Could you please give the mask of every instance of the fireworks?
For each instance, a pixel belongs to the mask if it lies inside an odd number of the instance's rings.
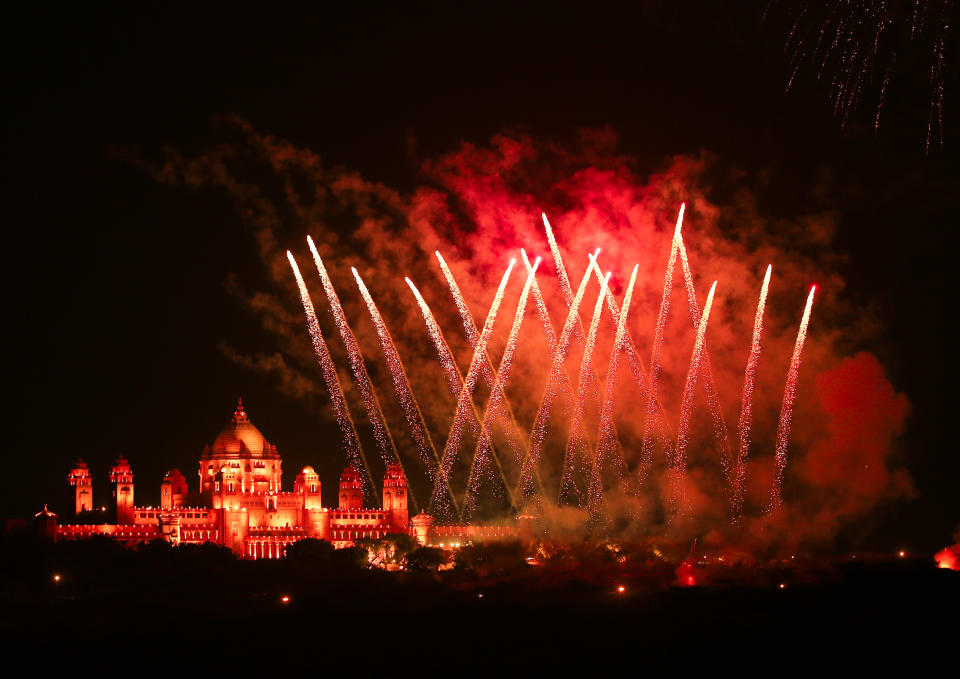
[[[681,234],[685,205],[681,205],[673,235],[652,336],[649,365],[644,363],[630,333],[631,308],[640,265],[634,266],[620,307],[610,288],[611,272],[602,273],[597,263],[598,250],[588,255],[586,268],[574,292],[549,221],[542,218],[567,313],[559,333],[554,330],[548,304],[536,278],[541,259],[531,262],[525,250],[519,250],[527,273],[498,364],[491,360],[491,338],[516,260],[512,260],[502,276],[480,331],[448,264],[438,251],[436,257],[463,326],[471,357],[465,372],[460,367],[429,304],[410,278],[403,279],[413,294],[455,408],[441,452],[435,446],[394,340],[372,294],[356,269],[352,270],[360,295],[373,322],[401,411],[432,488],[429,510],[443,520],[474,516],[483,489],[503,498],[514,508],[543,501],[586,508],[595,524],[604,522],[607,486],[632,494],[639,492],[661,446],[674,484],[669,502],[673,515],[687,512],[686,483],[697,382],[702,382],[729,489],[732,522],[739,523],[743,509],[746,466],[749,454],[755,384],[771,268],[767,266],[760,292],[741,396],[737,455],[728,454],[725,423],[711,367],[706,334],[717,288],[714,280],[701,311],[696,299],[693,274]],[[679,404],[679,419],[675,437],[669,434],[669,420],[658,393],[674,277],[679,262],[695,333]],[[549,367],[527,439],[510,404],[508,388],[531,295],[542,329]],[[329,276],[312,240],[308,241],[360,395],[385,462],[398,457],[359,348]],[[371,477],[343,392],[308,292],[293,258],[289,255],[314,349],[331,397],[348,456]],[[781,489],[802,352],[816,288],[811,288],[798,333],[787,377],[776,440],[776,470],[767,513],[781,505]],[[640,393],[635,402],[633,436],[639,436],[636,459],[627,459],[618,432],[617,414],[618,372],[625,357]],[[558,402],[569,419],[562,457],[545,457],[551,414]],[[605,307],[615,326],[603,380],[595,371]],[[572,341],[582,338],[582,351],[575,355],[577,382],[574,390],[566,370]],[[597,291],[588,327],[582,324],[579,310],[589,287]],[[559,473],[551,490],[544,486],[543,464]],[[507,456],[493,433],[502,423]],[[481,382],[490,389],[485,403],[478,400]],[[467,441],[475,445],[470,458],[461,449]],[[455,478],[460,479],[462,498],[455,491]]]
[[[673,275],[677,259],[679,239],[686,204],[682,204],[680,208],[664,278],[664,284],[654,332],[654,337],[651,361],[650,378],[647,389],[646,419],[644,424],[641,457],[641,477],[648,470],[652,460],[652,430],[656,416],[657,392],[657,381],[660,370],[665,329],[670,306],[670,299],[673,281]]]
[[[302,304],[306,315],[308,331],[331,399],[334,412],[342,437],[348,461],[354,468],[363,469],[367,479],[366,493],[372,497],[376,496],[376,487],[368,464],[359,441],[354,422],[350,414],[338,376],[327,346],[320,329],[313,303],[293,255],[288,251],[287,256],[297,282]]]
[[[616,335],[610,355],[607,373],[607,381],[601,410],[597,444],[590,481],[589,497],[591,505],[591,516],[597,521],[602,510],[602,500],[603,490],[602,475],[604,464],[611,455],[616,446],[616,433],[614,421],[614,401],[616,389],[616,376],[626,334],[626,327],[639,265],[634,265],[617,323]],[[617,473],[622,477],[625,461],[621,457],[615,461]]]
[[[407,375],[391,335],[373,299],[356,269],[351,268],[359,290],[367,306],[377,331],[394,384],[397,397],[403,411],[424,465],[431,478],[440,460],[428,429],[425,423],[418,403],[411,389]],[[447,490],[452,500],[452,491],[447,483]]]
[[[688,442],[688,434],[692,409],[693,390],[704,358],[705,340],[706,329],[717,283],[715,280],[708,294],[699,323],[686,380],[681,400],[681,419],[678,427],[676,448],[673,460],[673,470],[679,486],[680,494],[677,499],[682,510],[684,506],[683,489],[682,481],[687,467],[686,453]]]
[[[479,341],[479,335],[471,314],[454,276],[441,254],[437,250],[436,255],[462,320],[465,332],[471,349],[475,349]],[[506,415],[510,422],[510,427],[507,431],[507,439],[515,457],[521,455],[517,423],[510,408],[508,400],[501,394],[498,402],[506,409]],[[484,345],[481,354],[482,362],[479,367],[480,373],[483,383],[493,391],[502,390],[495,378],[496,371]],[[511,262],[511,270],[515,262]],[[500,414],[495,410],[494,415]]]
[[[504,390],[509,379],[514,354],[525,313],[528,296],[540,262],[539,257],[530,269],[516,309],[507,344],[498,369],[488,405],[483,417],[481,426],[484,431],[489,431],[492,423],[490,417],[502,410],[504,399]],[[477,445],[472,463],[465,501],[469,513],[474,507],[470,504],[471,500],[475,501],[480,480],[476,470],[488,468],[491,457],[498,468],[506,491],[512,495],[510,485],[503,473],[502,465],[494,456],[493,444],[488,437],[481,437]],[[517,463],[523,459],[518,456]]]
[[[536,492],[534,482],[539,464],[541,451],[554,399],[557,395],[557,383],[563,379],[563,364],[578,317],[579,307],[589,281],[590,269],[585,272],[571,303],[570,308],[554,353],[546,387],[534,420],[530,448],[522,467],[519,485],[523,498],[531,498]],[[591,262],[596,258],[592,253],[589,257]]]
[[[579,499],[580,494],[576,484],[575,475],[583,470],[589,446],[584,429],[584,414],[587,391],[595,385],[592,379],[592,361],[603,304],[610,276],[609,271],[604,278],[595,304],[590,326],[581,361],[576,400],[569,432],[559,498],[562,503],[566,493],[570,492]]]
[[[435,504],[440,493],[440,483],[449,484],[450,476],[459,448],[466,419],[469,415],[472,403],[472,394],[476,385],[481,365],[487,365],[486,356],[487,345],[503,298],[505,289],[516,260],[511,261],[501,280],[473,353],[472,359],[459,395],[453,421],[443,452],[431,500],[431,507]],[[489,436],[489,430],[482,427],[485,435]]]
[[[307,241],[322,281],[334,319],[347,351],[350,364],[358,390],[362,399],[384,463],[389,464],[399,459],[393,439],[391,435],[365,365],[356,339],[347,321],[335,289],[312,239],[308,236]]]
[[[743,492],[747,461],[749,454],[753,399],[756,369],[759,362],[763,324],[763,317],[772,269],[772,265],[768,265],[763,281],[754,322],[750,351],[745,372],[742,393],[740,418],[738,423],[739,451],[733,471],[733,485],[731,495],[731,515],[734,522],[739,522],[742,514]]]
[[[702,375],[704,390],[713,423],[715,436],[720,449],[720,457],[724,473],[729,484],[731,464],[730,460],[728,434],[726,425],[713,378],[709,355],[704,348],[699,366]],[[700,314],[696,299],[696,293],[693,281],[692,271],[688,261],[682,235],[678,232],[676,245],[681,265],[693,327],[697,330]]]
[[[794,350],[791,360],[786,383],[777,434],[775,460],[776,467],[767,512],[771,513],[780,507],[782,503],[782,481],[787,462],[787,451],[793,407],[796,395],[802,351],[805,340],[816,287],[812,286],[809,293],[798,332]]]
[[[789,58],[790,74],[785,88],[789,91],[804,64],[809,64],[825,84],[836,116],[844,126],[865,98],[874,105],[873,125],[875,130],[880,128],[883,108],[888,99],[888,91],[898,72],[902,75],[910,70],[898,67],[898,54],[902,63],[916,62],[921,66],[911,70],[928,81],[928,93],[925,147],[928,154],[933,143],[943,144],[943,120],[945,77],[944,65],[946,41],[955,0],[913,0],[911,10],[888,0],[833,0],[829,2],[803,2],[793,13],[784,48]]]

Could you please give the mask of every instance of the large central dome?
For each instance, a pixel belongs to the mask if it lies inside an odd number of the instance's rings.
[[[213,457],[228,456],[245,457],[252,456],[256,457],[265,455],[272,456],[276,454],[276,449],[267,441],[263,435],[250,421],[243,407],[242,399],[238,399],[238,404],[231,421],[216,438],[212,446],[212,453]]]

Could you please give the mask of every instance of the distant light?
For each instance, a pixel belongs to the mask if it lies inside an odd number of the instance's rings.
[[[290,602],[290,597],[285,595],[281,597],[281,602],[285,604]]]
[[[484,594],[482,593],[480,593],[477,595],[479,599],[482,599],[484,596]]]
[[[905,557],[905,551],[900,551],[899,553],[899,557],[901,558]]]
[[[59,574],[55,574],[53,577],[54,582],[58,582],[61,580],[61,576]]]
[[[784,583],[780,583],[779,586],[780,589],[784,589],[786,588],[786,584]]]
[[[621,585],[617,587],[617,592],[620,593],[624,593],[625,591],[625,587],[622,585]]]

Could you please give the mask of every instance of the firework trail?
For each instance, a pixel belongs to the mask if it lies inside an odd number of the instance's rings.
[[[573,292],[560,251],[551,226],[545,213],[541,213],[546,235],[551,252],[566,305],[569,309],[573,299]],[[578,313],[576,320],[573,337],[579,347],[585,335],[581,320]],[[591,378],[590,383],[594,391],[592,396],[599,401],[600,395],[597,389],[597,381]],[[597,248],[593,255],[595,259],[599,254],[601,249]],[[603,274],[598,270],[598,280],[603,278]],[[570,403],[567,408],[573,408]],[[595,260],[593,266],[596,266]]]
[[[413,393],[404,367],[392,337],[371,295],[355,267],[350,268],[376,328],[393,381],[398,400],[411,430],[423,464],[431,481],[435,479],[435,470],[441,463],[418,403]],[[447,485],[450,501],[456,506],[451,488]]]
[[[776,465],[767,512],[769,514],[777,510],[782,505],[782,482],[787,460],[787,454],[793,405],[795,400],[802,352],[805,340],[816,287],[814,284],[810,290],[798,332],[795,346],[787,376],[777,434],[775,460]]]
[[[556,351],[557,338],[546,306],[536,279],[533,279],[532,293],[543,326],[548,355],[552,357]],[[559,380],[556,386],[559,391],[559,397],[564,405],[566,414],[571,415],[572,399],[572,387],[565,363],[558,378]],[[528,273],[532,268],[525,252],[521,247],[521,254]]]
[[[325,267],[311,237],[307,236],[307,240],[329,302],[330,308],[342,339],[346,348],[353,376],[365,408],[384,463],[388,465],[395,462],[402,465],[391,435],[365,365],[356,339],[346,319],[338,297]]]
[[[602,280],[601,287],[596,300],[581,360],[574,414],[570,423],[562,473],[560,489],[558,495],[558,504],[562,503],[569,488],[578,505],[583,503],[575,477],[578,472],[583,472],[587,464],[588,452],[590,444],[586,439],[584,423],[584,414],[589,384],[593,372],[592,368],[593,354],[596,344],[596,339],[610,276],[609,271]]]
[[[357,434],[355,425],[349,411],[336,369],[321,331],[312,300],[292,253],[287,250],[287,256],[297,283],[314,351],[331,398],[334,414],[340,430],[349,463],[352,468],[365,471],[367,483],[364,488],[365,500],[370,501],[377,496],[376,486]]]
[[[542,293],[536,280],[534,279],[532,285],[531,293],[541,321],[548,350],[551,356],[555,353],[556,343],[556,336]],[[532,266],[525,250],[522,247],[520,250],[522,258],[528,274],[531,270]]]
[[[414,294],[424,319],[428,333],[435,347],[440,364],[451,392],[455,399],[458,396],[463,383],[462,378],[451,351],[429,306],[410,278],[405,277],[405,281]]]
[[[686,204],[681,204],[664,278],[664,284],[654,334],[654,340],[652,349],[650,375],[647,392],[646,416],[643,429],[641,456],[640,481],[642,482],[652,462],[652,431],[657,412],[657,383],[660,371],[665,328],[669,312],[674,270],[678,254],[679,237]]]
[[[739,445],[739,453],[733,471],[733,486],[731,496],[731,519],[734,524],[739,523],[742,517],[746,464],[749,454],[752,419],[753,394],[755,382],[755,375],[761,351],[761,339],[765,306],[772,269],[772,265],[768,265],[763,281],[754,322],[750,351],[745,371],[742,393],[741,411],[738,425]]]
[[[508,339],[496,376],[496,387],[492,392],[483,416],[482,429],[488,432],[491,426],[491,415],[502,408],[502,399],[509,377],[522,323],[524,319],[530,289],[541,261],[538,257],[529,271],[518,302]],[[489,468],[492,454],[492,447],[490,438],[482,437],[478,440],[471,465],[464,505],[464,513],[469,516],[475,508],[476,498],[482,481],[481,474],[476,473],[477,469],[483,470]],[[506,480],[502,467],[494,456],[493,460],[500,469],[506,491],[509,495],[512,487]],[[518,464],[522,463],[522,457],[515,459]],[[511,496],[511,505],[515,504]]]
[[[491,393],[495,390],[500,389],[498,404],[501,408],[493,413],[494,417],[502,416],[508,420],[509,425],[505,430],[505,437],[514,457],[519,457],[525,454],[526,448],[522,440],[518,426],[508,399],[497,384],[495,379],[496,371],[485,347],[480,367],[480,376],[484,384],[491,389]],[[473,318],[452,272],[440,253],[436,251],[436,255],[440,264],[441,268],[461,317],[467,338],[471,349],[475,349],[480,339]]]
[[[566,305],[569,309],[573,302],[574,297],[572,289],[559,248],[548,219],[545,213],[541,214],[548,242],[554,262],[561,289]],[[579,326],[580,321],[578,317],[577,322]]]
[[[700,374],[705,347],[705,335],[716,286],[715,280],[708,294],[699,323],[686,380],[681,399],[681,417],[678,427],[676,448],[672,465],[677,485],[677,492],[675,496],[682,512],[685,508],[684,486],[683,479],[687,467],[686,452],[688,441],[688,434],[693,407],[693,396],[698,374]]]
[[[574,329],[577,323],[579,307],[590,278],[590,268],[588,267],[583,276],[573,299],[560,335],[543,395],[534,420],[529,451],[521,468],[521,474],[518,485],[518,490],[524,499],[532,498],[536,493],[534,482],[538,475],[540,456],[553,401],[558,394],[557,384],[562,381],[563,365]],[[588,254],[591,263],[595,258],[595,254]]]
[[[640,390],[640,398],[647,394],[647,386],[650,380],[643,363],[635,346],[629,331],[625,329],[622,349],[629,359],[631,372]],[[656,413],[655,421],[659,424],[657,430],[665,446],[672,445],[672,436],[669,423],[663,415],[663,407],[658,394],[655,403]],[[620,316],[620,309],[612,292],[608,287],[606,293],[607,305],[614,323],[618,325]],[[599,284],[603,285],[603,274],[594,260],[592,269]],[[614,434],[616,429],[614,424]]]
[[[615,449],[618,442],[614,421],[614,401],[619,361],[627,335],[626,325],[639,265],[634,266],[619,314],[615,338],[610,353],[605,390],[601,410],[596,453],[593,460],[593,468],[590,477],[589,497],[591,516],[595,521],[600,519],[603,507],[603,491],[602,474],[603,466]],[[625,460],[621,456],[614,463],[618,474],[622,478],[625,467]]]
[[[434,486],[431,502],[431,507],[440,495],[440,479],[447,485],[456,459],[465,424],[471,409],[472,396],[482,366],[485,362],[486,348],[504,295],[504,291],[515,263],[515,258],[510,263],[502,278],[474,350],[468,370],[458,397],[453,421],[441,458],[441,464]]]
[[[414,293],[426,324],[428,332],[434,344],[439,360],[447,381],[452,396],[457,399],[463,386],[463,378],[440,328],[429,306],[413,283],[409,278],[404,278],[408,285]],[[469,422],[471,435],[477,435],[477,428],[482,418],[471,398],[470,402],[475,416]],[[487,436],[487,431],[481,431],[482,436]]]
[[[415,285],[409,278],[404,278],[415,296],[425,321],[428,333],[433,341],[438,357],[452,395],[454,399],[458,398],[463,386],[463,378],[440,328],[429,306]],[[478,425],[483,420],[471,398],[470,402],[474,417],[469,422],[471,435],[483,436],[492,448],[489,430],[482,429],[478,432]],[[458,513],[462,516],[462,509],[457,509]],[[451,492],[451,500],[455,499]]]
[[[715,436],[720,449],[720,458],[724,476],[728,484],[732,483],[729,435],[713,377],[708,350],[705,345],[700,365],[704,389],[713,424]],[[700,316],[691,268],[688,261],[682,235],[678,233],[677,238],[677,246],[686,289],[693,328],[697,329]]]

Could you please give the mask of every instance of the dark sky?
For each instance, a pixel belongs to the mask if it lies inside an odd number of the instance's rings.
[[[223,285],[232,272],[254,287],[262,275],[253,240],[224,198],[162,186],[124,157],[127,151],[155,158],[166,145],[194,153],[210,142],[214,117],[229,112],[338,164],[402,189],[421,181],[408,147],[412,138],[425,153],[448,152],[463,140],[483,144],[496,131],[519,128],[562,143],[583,127],[611,126],[620,133],[620,149],[653,171],[671,154],[711,150],[725,165],[759,173],[772,167],[780,181],[765,198],[769,214],[791,215],[802,209],[807,187],[829,178],[850,295],[859,303],[875,305],[886,327],[874,347],[895,387],[907,393],[914,408],[903,446],[918,492],[916,499],[887,506],[844,536],[853,546],[912,544],[924,549],[945,545],[960,518],[954,408],[956,339],[951,335],[958,177],[953,51],[948,51],[945,147],[924,155],[926,72],[906,69],[879,134],[873,134],[871,111],[859,111],[842,130],[821,87],[809,73],[785,96],[788,69],[782,46],[788,22],[777,12],[761,23],[762,2],[632,2],[627,9],[595,3],[520,8],[497,4],[291,3],[283,7],[164,3],[107,10],[81,5],[8,16],[4,24],[6,320],[4,335],[7,484],[0,498],[0,516],[25,516],[49,500],[62,509],[66,472],[77,455],[90,460],[96,492],[107,501],[106,468],[118,453],[134,463],[139,502],[157,502],[160,475],[176,464],[193,483],[197,456],[228,420],[237,394],[243,394],[253,420],[279,448],[289,471],[309,462],[321,471],[328,503],[342,459],[321,450],[330,428],[263,378],[226,360],[217,346],[222,340],[257,334],[257,326]]]

